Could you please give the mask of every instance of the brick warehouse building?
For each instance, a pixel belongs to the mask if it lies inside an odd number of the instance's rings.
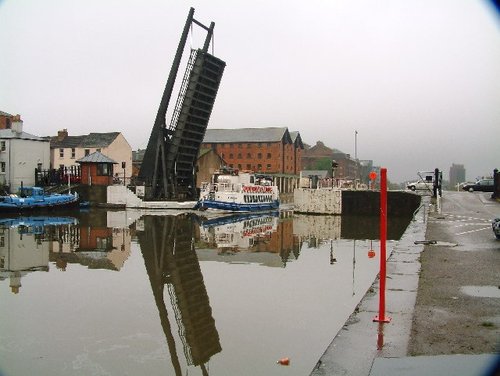
[[[201,148],[211,148],[217,152],[226,162],[229,167],[237,168],[241,170],[252,170],[256,172],[275,174],[298,175],[302,168],[301,163],[303,144],[299,132],[289,132],[287,127],[273,127],[269,128],[214,129],[207,129]]]

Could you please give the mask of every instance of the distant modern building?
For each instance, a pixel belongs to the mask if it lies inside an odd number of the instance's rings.
[[[40,168],[49,168],[50,164],[50,143],[48,138],[41,137],[30,134],[23,131],[23,122],[20,115],[11,115],[4,112],[0,112],[0,186],[12,193],[16,192],[21,185],[30,186],[35,184],[35,169]]]
[[[242,170],[250,170],[263,173],[297,175],[302,168],[301,163],[301,158],[303,146],[302,141],[298,132],[294,132],[290,133],[286,127],[272,127],[268,128],[215,129],[207,129],[201,148],[211,148],[215,151],[227,162],[228,166]]]
[[[87,135],[73,136],[69,136],[67,129],[59,130],[57,136],[51,137],[50,142],[50,157],[52,168],[56,169],[63,168],[70,168],[77,165],[76,161],[95,152],[100,152],[118,163],[120,169],[120,175],[123,176],[123,167],[124,165],[126,179],[129,179],[132,175],[132,151],[131,147],[125,138],[120,132],[98,133],[91,133]]]
[[[450,168],[449,177],[449,183],[450,187],[455,187],[458,183],[462,183],[466,181],[466,172],[463,164],[454,164],[454,162]]]

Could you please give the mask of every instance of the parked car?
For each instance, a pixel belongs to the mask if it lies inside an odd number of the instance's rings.
[[[466,184],[462,186],[462,189],[466,191],[472,192],[476,191],[489,192],[493,192],[494,190],[494,182],[492,178],[488,178],[490,179],[481,179],[472,184]]]
[[[413,191],[420,190],[427,190],[432,192],[434,187],[435,171],[418,171],[419,180],[414,181],[407,183],[407,188]],[[439,172],[439,181],[438,186],[440,186],[441,181],[443,173]]]
[[[418,190],[433,190],[433,182],[431,181],[413,181],[415,182],[410,182],[407,184],[407,188],[413,191]]]
[[[496,237],[496,238],[500,240],[500,217],[496,218],[492,221],[492,227],[494,234]]]

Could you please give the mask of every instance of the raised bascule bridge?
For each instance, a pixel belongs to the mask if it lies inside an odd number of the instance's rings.
[[[191,8],[188,15],[161,101],[144,156],[138,177],[140,183],[146,186],[145,200],[192,200],[197,198],[196,183],[196,164],[200,147],[203,141],[223,73],[226,63],[207,52],[211,42],[213,48],[213,39],[214,21],[207,27],[194,18],[194,8]],[[193,24],[201,27],[208,32],[202,49],[192,49],[171,118],[167,125],[167,111],[179,68],[189,31]]]

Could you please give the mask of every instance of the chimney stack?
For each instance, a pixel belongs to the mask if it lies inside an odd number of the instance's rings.
[[[59,141],[63,141],[68,135],[67,129],[65,129],[58,131],[58,133],[57,140]]]
[[[18,113],[17,115],[12,116],[11,121],[11,130],[19,134],[23,132],[23,120],[22,122],[21,117]]]

